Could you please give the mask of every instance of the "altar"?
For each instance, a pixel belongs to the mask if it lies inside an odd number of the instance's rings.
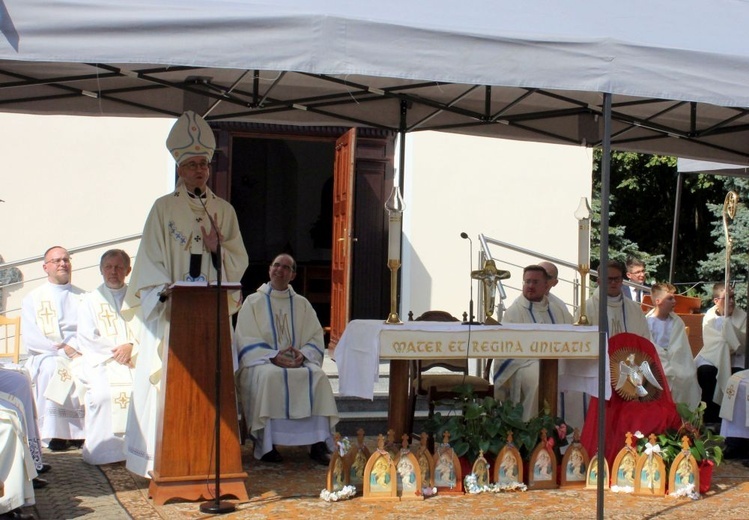
[[[529,358],[553,361],[542,363],[550,377],[545,377],[542,366],[540,397],[551,396],[555,408],[557,391],[581,391],[597,397],[599,337],[597,326],[549,325],[543,324],[465,325],[459,322],[440,322],[412,321],[399,325],[389,325],[380,320],[353,320],[347,326],[336,347],[334,355],[339,375],[339,393],[343,396],[353,396],[371,400],[374,396],[374,387],[379,378],[379,360],[391,360],[388,425],[400,436],[408,419],[408,395],[409,385],[408,360],[430,358]],[[606,370],[607,399],[610,395],[609,370]]]

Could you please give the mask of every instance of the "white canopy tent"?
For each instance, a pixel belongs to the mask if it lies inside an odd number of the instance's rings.
[[[369,3],[340,0],[176,0],[113,2],[102,0],[0,0],[0,111],[43,114],[175,116],[201,99],[209,120],[238,120],[284,124],[372,126],[400,131],[437,130],[510,138],[603,147],[601,261],[608,260],[608,159],[611,148],[749,165],[749,48],[745,45],[749,2],[734,0],[679,0],[604,2],[533,0],[522,2],[495,0],[413,2],[390,0]],[[603,513],[602,486],[598,489],[599,518]],[[601,325],[605,330],[606,308],[602,298]],[[601,356],[600,375],[607,368]]]
[[[372,4],[339,0],[246,0],[170,0],[117,3],[100,0],[0,0],[0,110],[45,114],[176,116],[184,110],[184,95],[207,96],[212,102],[223,101],[208,114],[211,120],[242,120],[311,125],[367,125],[407,131],[427,129],[592,146],[602,144],[602,93],[612,94],[612,147],[745,164],[749,162],[749,51],[745,44],[745,22],[749,17],[749,5],[744,1],[664,0],[597,3],[593,10],[587,2],[475,0],[464,4],[440,0],[427,4],[387,0]],[[401,101],[408,110],[401,119]]]

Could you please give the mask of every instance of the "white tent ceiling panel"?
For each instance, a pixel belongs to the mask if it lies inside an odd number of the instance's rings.
[[[272,2],[229,0],[170,0],[117,3],[100,0],[0,0],[0,110],[46,114],[174,116],[200,99],[204,110],[220,100],[207,118],[310,125],[363,125],[401,129],[401,103],[408,107],[404,130],[433,130],[573,144],[600,145],[602,93],[613,93],[614,148],[749,164],[749,50],[745,44],[745,24],[749,17],[749,2],[730,0],[680,0],[601,2],[592,10],[588,2],[477,0],[461,3],[439,0],[428,3],[383,0],[375,4],[337,0],[276,0]]]

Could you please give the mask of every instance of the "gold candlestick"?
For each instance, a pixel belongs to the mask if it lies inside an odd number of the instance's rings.
[[[391,288],[390,309],[390,313],[385,323],[390,324],[400,324],[404,323],[400,319],[397,310],[397,274],[401,264],[399,260],[389,259],[388,264],[391,274]]]

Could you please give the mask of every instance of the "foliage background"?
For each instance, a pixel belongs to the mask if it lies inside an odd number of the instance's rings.
[[[676,158],[627,152],[612,152],[611,162],[610,227],[609,234],[610,258],[625,261],[628,255],[637,256],[645,262],[648,270],[648,283],[668,280],[678,175]],[[722,208],[726,193],[733,188],[739,195],[739,210],[730,231],[735,241],[731,260],[733,280],[737,281],[736,291],[739,305],[746,307],[747,275],[749,235],[746,202],[749,195],[749,181],[736,177],[725,177],[708,174],[684,174],[683,179],[682,197],[673,282],[681,292],[703,297],[704,307],[710,306],[709,294],[713,283],[723,280],[725,265],[725,242],[722,223]],[[600,226],[601,150],[595,150],[592,203],[591,264],[597,266],[600,256]]]

